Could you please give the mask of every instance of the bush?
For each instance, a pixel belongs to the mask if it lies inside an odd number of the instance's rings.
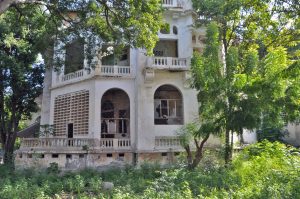
[[[58,174],[60,171],[58,165],[59,164],[55,162],[51,162],[53,163],[50,163],[50,165],[47,169],[47,173],[52,174]]]
[[[83,170],[79,172],[68,172],[58,175],[57,164],[51,164],[47,172],[40,172],[30,169],[14,172],[8,168],[0,166],[0,195],[2,199],[19,198],[25,199],[34,198],[107,198],[121,199],[125,198],[132,199],[143,198],[147,199],[156,198],[300,198],[300,191],[299,187],[300,181],[300,161],[299,150],[289,147],[277,142],[272,143],[266,141],[249,146],[235,157],[231,167],[227,167],[221,166],[221,162],[216,158],[218,153],[209,152],[209,156],[216,156],[213,158],[208,158],[195,171],[189,171],[183,166],[166,168],[162,168],[158,165],[148,164],[141,165],[139,169],[128,165],[124,170],[118,169],[113,169],[108,171],[102,172],[90,169]],[[100,188],[103,181],[114,182],[115,188],[111,191],[105,192]]]

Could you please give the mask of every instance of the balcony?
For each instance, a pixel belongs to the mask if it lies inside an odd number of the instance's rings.
[[[131,75],[131,73],[130,66],[119,66],[113,65],[115,66],[108,66],[104,65],[100,67],[100,74],[101,76],[105,76],[122,77],[130,77]]]
[[[119,77],[129,78],[133,77],[130,66],[108,65],[102,65],[100,66],[99,66],[94,69],[83,69],[64,75],[62,74],[58,76],[56,80],[54,79],[53,85],[54,87],[63,85],[77,82],[88,79],[95,76],[110,77]]]
[[[98,148],[99,144],[96,143],[94,139],[86,138],[25,138],[20,141],[22,142],[21,143],[20,150],[59,150],[59,151],[64,150],[83,150],[86,146],[90,149]],[[105,138],[101,138],[103,139],[100,139],[100,150],[130,150],[131,148],[131,143],[129,138],[116,139],[114,138],[109,139]]]
[[[160,150],[171,150],[169,149],[176,150],[183,150],[183,148],[180,143],[180,138],[176,136],[156,136],[155,139],[155,149]]]
[[[38,149],[61,148],[82,149],[82,147],[87,146],[89,146],[90,147],[95,145],[93,139],[85,138],[25,138],[21,140],[21,144],[20,148],[23,149],[31,149],[33,148]]]
[[[102,138],[100,141],[100,149],[107,150],[130,150],[131,148],[131,144],[130,139],[126,138],[122,139],[113,139],[115,138],[110,139],[106,138]]]
[[[182,0],[162,0],[162,7],[167,8],[182,8],[183,6]]]
[[[149,58],[148,59],[148,65],[147,63],[148,68],[157,69],[162,69],[174,71],[183,70],[181,71],[189,70],[190,60],[189,58],[185,58],[167,57],[151,57]]]

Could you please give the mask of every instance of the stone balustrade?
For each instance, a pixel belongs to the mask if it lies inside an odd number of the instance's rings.
[[[131,74],[130,66],[120,66],[116,65],[110,66],[106,65],[102,65],[101,67],[100,65],[100,73],[101,71],[100,75],[105,76],[130,76]]]
[[[189,70],[190,60],[187,58],[166,57],[150,57],[148,60],[148,67],[151,68],[158,69],[177,70]]]
[[[66,84],[79,81],[90,78],[96,75],[102,76],[121,77],[131,77],[132,75],[131,68],[130,66],[126,66],[112,65],[111,66],[107,65],[103,65],[91,70],[84,69],[73,72],[65,75],[61,75],[54,83],[54,85],[57,85]]]
[[[21,149],[35,148],[42,149],[47,149],[52,148],[59,149],[59,148],[63,149],[67,148],[82,149],[86,146],[90,149],[96,146],[98,144],[96,144],[94,139],[86,138],[23,138],[21,141]],[[114,139],[102,138],[100,140],[100,148],[103,149],[123,150],[124,149],[128,150],[131,149],[131,143],[129,138]]]
[[[162,0],[162,6],[166,8],[170,8],[175,7],[173,8],[178,7],[182,7],[183,5],[182,6],[182,1],[180,0]]]
[[[125,149],[131,149],[131,144],[130,139],[126,138],[122,139],[108,138],[101,138],[100,143],[100,148],[105,149],[116,149],[120,150]]]
[[[68,81],[74,79],[78,78],[83,77],[85,73],[84,69],[80,70],[79,70],[72,73],[67,74],[62,76],[62,82]]]
[[[176,136],[156,136],[155,139],[155,148],[158,149],[182,149],[182,147],[180,143],[180,138]]]
[[[66,148],[79,147],[87,146],[89,147],[94,146],[94,141],[93,139],[85,138],[23,138],[21,142],[21,148],[63,148],[68,147]]]

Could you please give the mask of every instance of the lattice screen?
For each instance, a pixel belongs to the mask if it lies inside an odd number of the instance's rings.
[[[67,127],[68,123],[73,123],[74,129],[74,135],[88,134],[89,107],[89,91],[85,90],[76,92],[60,95],[55,98],[54,111],[54,117],[55,135],[60,136],[67,135]]]

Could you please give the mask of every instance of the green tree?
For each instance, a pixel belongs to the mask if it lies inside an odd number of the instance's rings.
[[[22,12],[26,13],[26,17],[15,11],[8,11],[4,14],[0,16],[0,99],[0,119],[1,123],[0,127],[1,143],[5,153],[4,156],[4,163],[8,164],[12,163],[14,146],[19,125],[21,120],[30,117],[30,113],[37,111],[37,106],[34,100],[40,95],[42,90],[43,74],[44,68],[42,63],[35,63],[39,49],[39,45],[43,38],[46,21],[39,9],[33,9],[28,7],[22,10]]]
[[[87,48],[87,57],[89,65],[93,66],[91,60],[99,53],[95,49],[99,48],[103,43],[111,42],[119,46],[127,46],[143,48],[150,54],[158,38],[157,33],[161,26],[161,14],[162,8],[159,0],[152,0],[146,1],[132,0],[126,1],[112,0],[99,1],[101,0],[79,1],[75,0],[65,1],[58,1],[54,0],[46,1],[17,0],[11,1],[1,0],[0,3],[0,54],[1,58],[0,67],[1,71],[0,78],[0,108],[1,130],[1,140],[5,153],[5,163],[12,163],[13,146],[16,138],[16,134],[20,120],[30,116],[30,112],[36,111],[34,100],[41,92],[41,88],[43,65],[33,64],[38,53],[43,54],[46,72],[50,72],[52,68],[61,66],[62,60],[57,59],[53,59],[55,42],[59,41],[67,43],[70,36],[78,36],[86,38],[85,40]]]
[[[204,125],[201,126],[197,123],[189,123],[185,125],[178,129],[177,133],[180,139],[180,143],[181,145],[185,150],[187,154],[187,165],[188,169],[195,169],[198,165],[203,157],[204,147],[205,144],[209,138],[210,134],[209,132],[205,131],[203,131]],[[193,148],[196,148],[195,154],[193,154]],[[210,133],[214,133],[217,131],[214,131]]]
[[[217,129],[221,129],[225,134],[225,160],[227,163],[231,160],[232,140],[230,146],[230,133],[236,132],[241,133],[243,129],[259,129],[267,127],[278,128],[282,128],[284,121],[294,121],[299,115],[300,105],[299,101],[300,97],[299,83],[299,61],[293,61],[289,60],[287,52],[285,48],[281,46],[275,46],[269,47],[263,54],[259,54],[258,41],[250,45],[248,40],[242,41],[234,44],[230,42],[226,49],[221,57],[220,47],[225,45],[223,40],[227,41],[227,37],[222,36],[222,26],[217,22],[213,22],[208,25],[206,47],[202,55],[196,54],[192,61],[192,67],[193,81],[192,86],[198,90],[198,100],[200,104],[200,117],[204,125],[208,122]],[[285,117],[282,116],[285,112]]]
[[[251,129],[266,126],[270,127],[280,123],[282,112],[286,112],[286,119],[291,121],[295,119],[299,113],[299,103],[297,94],[299,87],[297,78],[299,62],[290,63],[289,56],[284,48],[298,45],[299,41],[299,5],[298,1],[289,0],[281,1],[263,0],[265,1],[235,0],[224,0],[216,1],[204,0],[196,1],[192,1],[199,17],[196,26],[214,20],[216,29],[218,29],[218,41],[223,52],[215,53],[216,60],[209,60],[207,52],[201,57],[195,57],[194,65],[209,65],[213,64],[218,65],[220,72],[214,73],[216,69],[207,69],[210,76],[202,76],[208,81],[208,85],[213,86],[216,91],[207,97],[219,101],[214,103],[217,110],[220,109],[221,113],[215,115],[219,117],[223,116],[221,122],[225,132],[225,144],[226,142],[225,159],[227,163],[230,159],[231,155],[230,136],[230,132],[241,132],[243,128],[247,128]],[[206,85],[195,85],[195,87],[201,91],[201,87]],[[202,63],[198,60],[207,60],[208,63]],[[202,99],[199,96],[200,104]],[[209,82],[208,78],[212,78]]]
[[[97,39],[103,43],[112,42],[117,45],[129,45],[133,47],[142,48],[146,49],[148,54],[152,54],[152,50],[158,40],[157,32],[158,32],[162,24],[162,20],[161,13],[162,9],[160,0],[149,0],[145,1],[135,0],[70,0],[66,1],[50,0],[42,0],[38,1],[34,0],[16,0],[10,1],[2,0],[0,3],[0,14],[5,12],[10,8],[15,8],[22,13],[22,8],[26,5],[39,8],[49,19],[47,26],[51,26],[50,30],[56,30],[54,35],[58,36],[61,41],[70,33],[90,37],[87,42],[91,45],[97,45]],[[58,37],[48,37],[54,39],[57,41]]]

